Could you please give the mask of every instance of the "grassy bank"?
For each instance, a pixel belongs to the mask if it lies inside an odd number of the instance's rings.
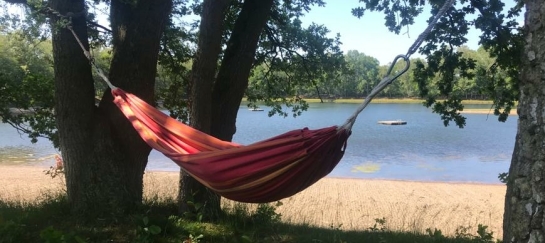
[[[425,101],[421,99],[401,98],[374,98],[371,103],[384,103],[407,104],[421,104]],[[345,103],[348,104],[356,104],[363,103],[364,99],[335,99],[333,100],[323,99],[323,102]],[[465,100],[461,103],[468,105],[491,105],[493,101],[485,100]],[[309,103],[320,103],[321,101],[320,99],[310,98],[304,100]],[[244,97],[242,101],[244,105],[248,101]]]
[[[488,114],[492,115],[494,114],[494,110],[492,109],[464,109],[464,110],[460,112],[463,114]],[[518,114],[516,109],[512,109],[509,114],[512,115],[516,115]]]
[[[425,101],[421,99],[399,98],[374,98],[371,103],[385,103],[406,104],[421,104]],[[328,100],[324,99],[324,102],[345,103],[363,103],[364,99],[342,99]],[[465,100],[461,103],[468,105],[483,104],[492,104],[492,101],[484,100]],[[304,100],[310,103],[318,103],[322,101],[319,99],[306,99]]]
[[[396,98],[388,99],[390,98],[374,98],[371,103],[380,104],[423,104],[424,100],[420,99],[412,99],[404,98],[400,99]],[[327,103],[328,102],[343,104],[359,104],[363,103],[364,99],[342,99],[328,100],[324,99],[323,101]],[[459,113],[466,114],[488,114],[493,115],[493,109],[480,109],[466,108]],[[492,101],[486,100],[464,100],[461,104],[468,105],[492,105]],[[319,103],[322,101],[319,99],[305,99],[306,102],[311,103]],[[510,110],[510,115],[517,115],[516,109]],[[246,104],[246,100],[244,98],[242,105]]]

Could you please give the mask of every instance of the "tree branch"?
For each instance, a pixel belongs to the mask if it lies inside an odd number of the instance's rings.
[[[87,24],[88,23],[93,26],[100,28],[107,32],[111,34],[112,32],[113,31],[108,28],[95,22],[87,20]]]

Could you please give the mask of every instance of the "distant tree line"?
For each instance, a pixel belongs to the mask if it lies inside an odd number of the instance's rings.
[[[355,50],[349,50],[343,57],[336,69],[313,76],[313,86],[303,86],[295,88],[301,97],[312,98],[320,98],[327,100],[338,98],[365,98],[375,85],[383,79],[391,64],[380,65],[378,59]],[[488,95],[483,90],[488,85],[484,70],[490,69],[495,60],[481,47],[474,51],[465,45],[454,50],[464,57],[475,60],[468,76],[456,75],[455,87],[453,92],[464,99],[489,99]],[[412,58],[409,70],[402,75],[381,93],[378,97],[393,98],[420,98],[420,90],[417,81],[414,77],[415,62],[425,63],[425,60],[418,58]],[[248,93],[253,94],[257,92],[263,92],[260,88],[274,81],[266,79],[262,74],[270,71],[265,64],[261,64],[254,72],[250,79]],[[441,99],[437,85],[438,76],[431,83],[429,93],[438,95]],[[393,68],[393,73],[401,71],[405,64],[401,60]],[[285,72],[275,77],[287,79],[295,77],[289,73]],[[507,75],[502,70],[498,70],[498,75]]]

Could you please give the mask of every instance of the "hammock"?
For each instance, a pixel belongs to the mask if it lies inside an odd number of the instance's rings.
[[[279,200],[293,195],[305,189],[331,172],[343,156],[350,130],[346,128],[334,126],[313,130],[307,128],[291,131],[269,139],[246,146],[220,140],[192,128],[170,117],[133,95],[118,88],[111,91],[114,96],[114,102],[129,120],[145,142],[171,159],[194,178],[223,197],[240,202],[261,203]]]

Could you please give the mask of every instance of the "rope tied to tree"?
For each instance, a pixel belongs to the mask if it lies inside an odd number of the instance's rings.
[[[412,45],[408,48],[407,54],[403,55],[399,55],[395,57],[388,70],[385,76],[377,86],[373,88],[373,89],[365,99],[363,103],[356,109],[352,116],[350,116],[344,124],[338,127],[338,130],[342,130],[351,131],[351,129],[356,120],[357,116],[362,112],[375,96],[389,85],[408,70],[410,66],[410,62],[409,57],[416,52],[421,45],[432,30],[435,26],[443,14],[454,4],[456,0],[446,0],[442,7],[441,7],[437,13],[429,23],[427,28],[421,33]],[[391,76],[393,69],[396,64],[402,58],[405,62],[405,67],[401,71],[396,73]]]
[[[73,35],[82,49],[84,53],[84,54],[95,69],[97,73],[103,80],[108,86],[111,90],[117,89],[117,87],[112,84],[102,70],[96,63],[90,52],[85,49],[83,44],[73,29],[72,26],[68,26],[67,29],[70,30]]]
[[[48,6],[47,10],[52,14],[56,16],[61,19],[66,20],[62,25],[64,27],[68,29],[72,34],[76,40],[83,52],[85,56],[89,61],[90,63],[95,69],[97,73],[103,80],[108,86],[112,90],[117,89],[117,87],[113,85],[100,67],[96,64],[95,60],[89,51],[87,50],[78,36],[75,32],[72,26],[72,18],[81,17],[85,16],[87,13],[86,9],[78,13],[67,12],[66,16]]]

